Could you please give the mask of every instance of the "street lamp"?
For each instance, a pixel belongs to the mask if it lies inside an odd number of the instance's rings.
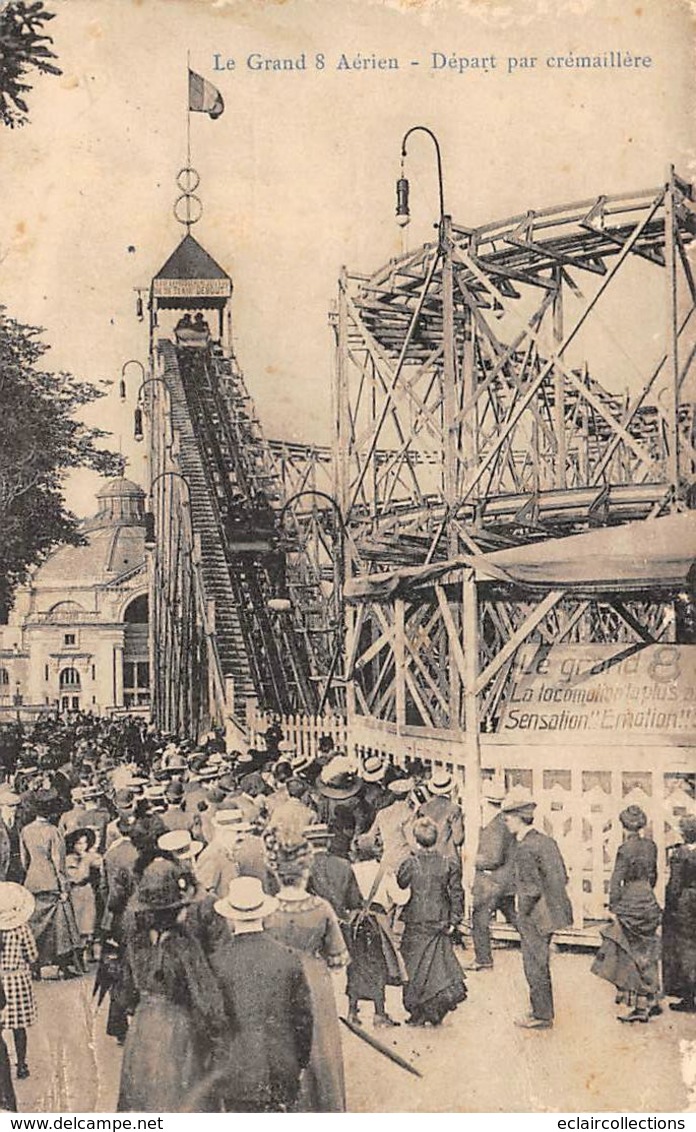
[[[434,133],[427,127],[418,125],[409,129],[403,137],[401,151],[401,174],[396,184],[397,200],[396,217],[397,223],[404,228],[410,222],[409,199],[409,183],[405,176],[404,164],[407,153],[407,141],[411,134],[419,131],[428,135],[434,144],[436,153],[439,194],[439,233],[441,240],[443,235],[445,218],[443,173],[440,146]]]
[[[125,401],[127,397],[126,378],[126,371],[128,366],[135,365],[139,367],[141,372],[141,381],[144,381],[145,377],[145,369],[143,363],[136,359],[130,359],[123,364],[121,372],[121,377],[119,385],[120,400]]]
[[[146,380],[142,381],[136,396],[136,407],[134,411],[134,439],[137,441],[142,441],[144,436],[143,423],[143,414],[141,406],[141,395],[144,389],[151,383],[161,383],[168,392],[167,382],[162,377],[151,377]]]
[[[19,680],[16,683],[16,690],[13,697],[13,701],[16,711],[16,719],[17,723],[21,723],[21,714],[20,710],[23,702],[23,697],[21,693],[21,684]]]
[[[282,532],[285,517],[290,506],[299,499],[311,496],[323,499],[330,504],[335,518],[336,550],[334,565],[334,609],[336,640],[336,645],[318,709],[319,715],[323,712],[335,674],[343,641],[343,588],[345,565],[345,545],[346,531],[344,519],[338,502],[328,493],[315,489],[307,489],[295,493],[286,500],[278,515],[278,524]],[[292,601],[285,595],[279,595],[267,601],[268,608],[277,612],[289,612],[293,609]]]

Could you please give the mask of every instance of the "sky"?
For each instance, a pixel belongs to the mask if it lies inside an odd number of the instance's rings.
[[[218,87],[226,103],[222,118],[192,115],[192,151],[205,212],[193,233],[234,278],[233,320],[236,351],[267,436],[330,444],[334,350],[328,321],[342,264],[365,274],[432,236],[438,207],[435,164],[428,138],[412,138],[407,161],[413,221],[405,233],[393,221],[402,134],[416,123],[429,126],[439,138],[443,155],[446,208],[456,223],[473,226],[527,210],[661,184],[671,161],[687,179],[696,174],[693,134],[694,22],[683,0],[393,0],[255,0],[48,0],[62,78],[38,77],[30,97],[31,124],[0,135],[0,300],[18,320],[45,328],[49,366],[115,384],[90,413],[128,458],[128,476],[147,484],[145,452],[132,441],[135,366],[129,373],[129,402],[118,401],[118,381],[124,361],[147,357],[146,327],[135,320],[135,287],[145,287],[184,234],[172,214],[176,174],[186,161],[186,62]],[[583,70],[548,65],[546,59],[612,52],[652,58],[650,67]],[[67,481],[67,500],[79,515],[92,513],[98,478],[82,472]],[[249,67],[248,58],[305,60],[305,67],[279,70]],[[635,293],[635,318],[651,319],[652,297]],[[351,66],[374,59],[397,59],[399,69]],[[608,320],[621,318],[621,308],[608,308]]]

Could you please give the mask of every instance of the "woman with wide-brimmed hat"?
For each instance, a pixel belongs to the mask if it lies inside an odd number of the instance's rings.
[[[0,978],[5,994],[6,1001],[0,1017],[0,1027],[13,1030],[17,1065],[17,1078],[29,1077],[26,1029],[37,1021],[37,1011],[32,982],[31,969],[38,957],[38,951],[29,923],[35,904],[33,894],[24,886],[11,882],[1,882],[0,887]]]
[[[200,1083],[210,1066],[213,1042],[224,1032],[225,1022],[219,987],[197,940],[186,930],[185,913],[190,896],[187,881],[178,863],[158,858],[145,868],[128,912],[124,989],[132,1019],[125,1042],[117,1111],[182,1111],[189,1093]]]
[[[591,968],[592,973],[612,983],[617,989],[616,1003],[631,1006],[629,1014],[619,1016],[619,1021],[647,1023],[653,1015],[661,1013],[658,998],[660,989],[659,976],[659,943],[657,935],[661,917],[661,910],[653,891],[657,878],[657,848],[653,840],[642,835],[648,819],[641,807],[632,803],[620,813],[619,820],[627,834],[617,853],[609,890],[609,910],[614,916],[613,922],[601,930],[602,943]]]
[[[670,1009],[677,1012],[696,1013],[696,814],[687,814],[681,818],[679,823],[683,841],[672,850],[669,861],[670,873],[665,895],[665,905],[662,927],[662,963],[663,987],[665,995],[678,997],[679,1001],[670,1004]]]

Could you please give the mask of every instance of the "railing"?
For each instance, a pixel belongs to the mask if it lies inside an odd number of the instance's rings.
[[[247,712],[247,726],[250,746],[254,746],[261,739],[273,723],[279,723],[285,740],[292,744],[298,754],[316,756],[319,748],[319,741],[322,736],[331,736],[336,751],[347,752],[348,736],[346,720],[337,715],[306,715],[302,714],[275,716],[269,713],[257,711],[254,705],[249,705]]]

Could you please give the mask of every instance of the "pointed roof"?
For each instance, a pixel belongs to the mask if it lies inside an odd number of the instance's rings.
[[[155,277],[156,280],[163,279],[185,280],[218,279],[230,279],[227,274],[192,235],[188,233],[167,260]]]

